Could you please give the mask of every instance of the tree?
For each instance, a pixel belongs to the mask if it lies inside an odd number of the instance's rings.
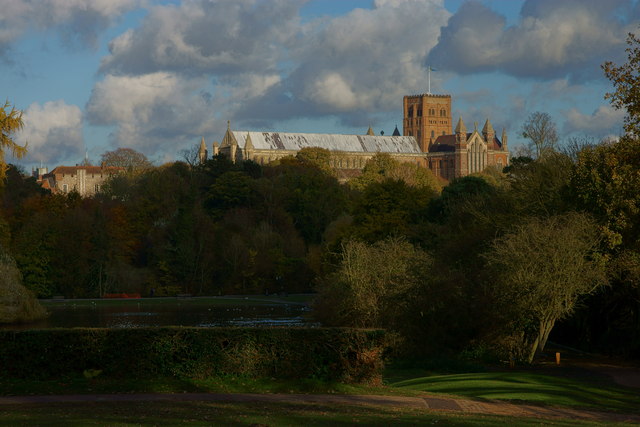
[[[130,148],[119,148],[113,151],[108,151],[101,155],[101,163],[103,166],[124,168],[127,172],[135,174],[151,168],[152,164],[145,155]]]
[[[634,34],[629,33],[627,39],[628,46],[626,50],[628,57],[628,62],[619,66],[610,61],[605,62],[602,67],[606,76],[613,84],[615,88],[615,92],[607,93],[604,98],[611,100],[612,105],[617,109],[624,108],[627,112],[624,129],[627,133],[638,136],[640,124],[640,81],[640,40]]]
[[[531,142],[532,148],[537,158],[539,158],[555,150],[558,140],[556,126],[549,113],[535,112],[529,115],[522,128],[522,136],[530,140]]]
[[[599,241],[596,224],[588,215],[576,213],[571,213],[542,219],[533,218],[495,240],[485,257],[493,273],[490,280],[494,291],[494,297],[498,304],[494,308],[502,317],[502,325],[493,325],[516,341],[514,351],[530,363],[539,352],[543,350],[556,321],[565,317],[573,311],[579,298],[592,292],[605,283],[604,265],[596,252]]]
[[[341,260],[338,270],[322,279],[315,305],[316,315],[327,325],[334,325],[360,327],[387,327],[397,330],[402,327],[400,320],[405,314],[406,308],[415,296],[415,291],[424,279],[422,272],[427,270],[432,261],[425,252],[415,247],[402,238],[389,238],[372,244],[354,240],[347,241],[342,247]]]
[[[296,154],[296,158],[302,163],[306,165],[312,165],[325,172],[329,174],[333,171],[330,164],[331,160],[331,152],[327,149],[322,148],[318,147],[304,147]]]
[[[368,160],[360,176],[350,181],[349,184],[353,189],[364,190],[370,183],[379,183],[386,179],[390,179],[399,180],[412,187],[427,189],[435,193],[439,192],[442,186],[433,173],[428,169],[415,164],[397,161],[387,153],[378,153]]]
[[[12,134],[22,129],[23,127],[22,112],[12,107],[9,111],[10,105],[8,100],[1,109],[0,107],[0,187],[3,184],[8,166],[5,160],[5,150],[9,150],[14,157],[19,158],[23,157],[27,151],[26,146],[21,146],[15,143],[13,139]]]

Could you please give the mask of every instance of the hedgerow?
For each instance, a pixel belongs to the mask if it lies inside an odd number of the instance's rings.
[[[353,382],[375,382],[380,379],[385,338],[384,331],[342,328],[219,328],[164,327],[158,328],[114,329],[91,329],[83,328],[13,331],[0,331],[0,378],[48,379],[81,374],[86,371],[102,371],[101,376],[117,378],[147,378],[157,376],[200,378],[219,377],[229,375],[278,378],[312,378],[328,381]]]

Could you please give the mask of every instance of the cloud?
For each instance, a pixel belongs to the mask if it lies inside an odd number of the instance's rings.
[[[610,135],[620,135],[623,131],[623,122],[625,115],[625,110],[617,110],[609,105],[601,105],[591,114],[584,114],[573,108],[565,112],[565,119],[564,132],[569,133],[574,132],[585,133],[595,137],[601,138]]]
[[[96,125],[115,126],[115,130],[111,137],[111,143],[116,147],[130,147],[149,155],[163,151],[176,154],[182,148],[186,148],[184,144],[212,131],[212,126],[217,123],[213,112],[215,111],[210,94],[203,90],[206,82],[200,78],[185,78],[169,72],[157,72],[138,76],[120,76],[108,75],[95,86],[86,107],[87,117],[90,123]]]
[[[422,63],[450,14],[445,10],[442,0],[375,1],[373,9],[356,9],[343,16],[329,18],[325,17],[303,23],[299,17],[301,0],[251,1],[220,0],[214,1],[195,0],[177,5],[153,6],[139,27],[122,34],[110,43],[110,54],[103,59],[100,69],[105,78],[95,85],[86,111],[91,124],[116,126],[112,139],[113,144],[130,146],[149,153],[210,134],[221,135],[229,118],[239,127],[249,123],[269,127],[275,120],[302,117],[313,119],[338,115],[344,123],[361,125],[381,111],[400,111],[401,97],[411,91],[422,92],[426,90],[426,75]]]
[[[262,96],[252,101],[238,114],[239,118],[271,120],[305,117],[337,116],[345,124],[367,125],[370,115],[383,111],[399,111],[401,96],[414,92],[425,92],[427,77],[423,62],[438,36],[440,26],[444,25],[450,15],[444,8],[442,0],[415,0],[393,1],[375,1],[373,9],[355,9],[348,14],[320,22],[311,22],[304,27],[298,46],[289,49],[289,55],[294,65],[291,72]]]
[[[569,76],[571,80],[581,81],[603,77],[599,66],[606,58],[615,59],[611,57],[613,51],[623,52],[624,39],[629,31],[635,30],[638,16],[637,11],[632,10],[630,2],[623,0],[602,1],[598,0],[527,0],[521,10],[520,19],[517,25],[507,27],[505,18],[478,1],[470,1],[463,4],[443,28],[438,43],[430,53],[428,60],[429,64],[463,74],[498,71],[519,77],[529,77],[546,79]]]
[[[113,74],[146,74],[159,71],[168,71],[186,74],[215,74],[220,75],[257,70],[273,72],[286,53],[283,48],[292,43],[299,29],[298,12],[304,0],[272,0],[268,1],[248,0],[217,0],[213,1],[195,0],[175,5],[153,6],[140,27],[128,31],[112,41],[109,46],[110,54],[102,61],[101,72]]]
[[[82,130],[83,121],[81,109],[74,105],[68,105],[62,100],[46,102],[42,105],[37,103],[31,104],[23,113],[24,129],[17,134],[16,140],[21,143],[26,140],[28,146],[27,159],[39,162],[53,164],[73,158],[80,160],[84,154]]]
[[[99,33],[110,26],[114,21],[125,13],[137,7],[142,0],[0,0],[0,55],[5,54],[16,40],[30,30],[46,31],[53,28],[58,32],[65,44],[74,46],[79,43],[85,46],[95,47]]]

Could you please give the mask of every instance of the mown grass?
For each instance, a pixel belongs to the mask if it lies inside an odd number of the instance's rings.
[[[571,420],[543,420],[531,418],[436,413],[428,410],[327,404],[285,403],[233,403],[211,402],[93,402],[95,403],[71,404],[65,403],[8,405],[0,407],[0,425],[41,426],[87,426],[91,425],[126,426],[173,426],[177,425],[206,426],[216,425],[233,426],[261,425],[266,426],[338,426],[355,425],[378,426],[438,425],[451,426],[493,426],[498,425],[521,426],[594,426],[603,424]]]
[[[507,372],[485,372],[426,376],[414,377],[410,379],[396,380],[403,376],[396,373],[395,381],[390,381],[389,386],[393,388],[431,393],[461,396],[470,398],[506,400],[556,406],[585,408],[621,412],[640,412],[640,390],[618,386],[608,381],[589,381],[557,375],[552,376],[529,371],[509,371]]]

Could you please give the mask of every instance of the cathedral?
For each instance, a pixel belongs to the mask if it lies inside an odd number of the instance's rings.
[[[307,147],[319,147],[331,151],[331,166],[341,171],[359,173],[369,159],[377,153],[387,153],[400,162],[411,162],[430,169],[437,177],[448,180],[482,171],[488,167],[502,168],[508,165],[509,157],[506,131],[498,138],[488,118],[480,132],[475,124],[473,131],[469,133],[461,117],[458,121],[456,127],[452,132],[451,95],[419,94],[404,97],[403,104],[404,115],[402,136],[397,128],[391,136],[375,135],[370,127],[365,135],[321,134],[242,131],[231,130],[230,122],[220,144],[214,141],[212,155],[222,154],[235,162],[249,160],[263,165],[287,156],[294,156],[301,149]],[[203,137],[199,151],[200,162],[206,161],[209,152]]]

